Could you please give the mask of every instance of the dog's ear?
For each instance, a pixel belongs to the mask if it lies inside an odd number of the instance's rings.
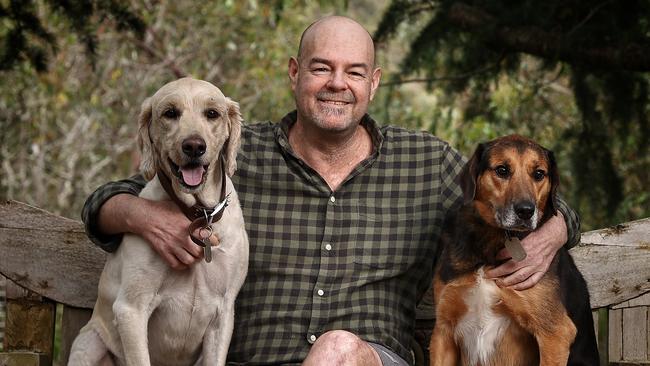
[[[152,105],[151,98],[148,98],[142,103],[139,118],[139,128],[137,141],[141,156],[140,165],[140,172],[142,173],[146,180],[151,180],[156,173],[154,152],[150,132],[150,127],[152,120]]]
[[[476,182],[480,173],[481,160],[482,160],[486,145],[482,143],[477,146],[477,147],[473,155],[467,163],[463,167],[459,176],[459,183],[463,192],[464,203],[467,204],[473,201],[476,193]]]
[[[236,159],[237,154],[240,147],[240,142],[242,119],[238,103],[226,97],[227,109],[227,115],[229,122],[229,136],[224,147],[223,153],[223,157],[225,161],[226,172],[231,178],[235,172],[237,166]]]
[[[542,222],[544,222],[552,216],[556,215],[558,206],[557,201],[557,193],[559,185],[559,174],[554,154],[551,150],[544,149],[548,162],[548,171],[547,173],[550,180],[551,187],[550,190],[542,219]]]

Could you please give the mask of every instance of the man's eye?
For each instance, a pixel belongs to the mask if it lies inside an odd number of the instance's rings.
[[[319,73],[323,73],[328,71],[328,69],[324,67],[317,67],[313,69],[313,72]]]
[[[208,119],[215,119],[219,117],[220,116],[218,111],[214,109],[209,109],[205,111],[205,114]]]
[[[180,112],[175,108],[174,107],[166,109],[163,113],[164,117],[171,119],[176,119],[180,116]]]
[[[502,165],[498,166],[494,169],[497,176],[501,178],[507,178],[509,175],[509,170],[506,166]]]
[[[546,172],[540,169],[537,169],[533,174],[533,178],[537,181],[542,181],[546,176]]]

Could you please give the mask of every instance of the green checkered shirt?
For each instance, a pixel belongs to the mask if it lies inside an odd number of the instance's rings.
[[[446,143],[425,132],[413,132],[397,127],[379,127],[368,115],[361,121],[370,133],[374,147],[372,155],[360,164],[336,191],[332,192],[320,175],[294,154],[288,142],[288,130],[297,117],[295,111],[286,116],[281,123],[263,123],[243,126],[242,145],[238,158],[238,170],[233,180],[240,198],[250,242],[250,260],[248,276],[237,300],[235,328],[229,353],[229,364],[300,364],[316,339],[326,331],[336,329],[349,330],[367,341],[384,345],[412,364],[413,358],[410,349],[414,327],[416,303],[430,284],[434,256],[443,217],[448,209],[463,196],[455,180],[465,159]],[[125,192],[137,194],[145,183],[140,176],[100,187],[87,201],[82,215],[91,239],[108,251],[114,251],[122,238],[101,236],[93,226],[99,206],[112,195]],[[579,235],[577,216],[561,204],[570,227],[569,234],[575,244]]]

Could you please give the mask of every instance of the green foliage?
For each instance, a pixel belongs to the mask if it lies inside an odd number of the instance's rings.
[[[2,47],[0,55],[0,70],[8,70],[24,62],[39,71],[45,71],[51,54],[55,54],[57,49],[57,38],[48,24],[45,14],[57,17],[62,21],[76,34],[85,46],[89,56],[94,57],[97,44],[96,36],[97,24],[111,23],[120,31],[132,31],[138,35],[142,35],[145,26],[142,20],[125,6],[120,0],[49,0],[42,2],[37,2],[33,0],[10,0],[6,2],[0,2],[0,39],[2,39]]]
[[[576,64],[559,57],[530,56],[513,50],[509,42],[500,48],[496,34],[505,34],[502,24],[527,36],[531,26],[545,32],[572,33],[574,48],[587,47],[589,33],[603,37],[598,45],[641,44],[646,38],[633,36],[647,27],[647,21],[618,14],[613,1],[596,4],[523,1],[466,3],[490,15],[474,18],[493,22],[480,32],[457,25],[464,14],[454,1],[392,1],[298,0],[197,2],[186,0],[108,1],[0,0],[0,56],[11,54],[10,34],[21,33],[26,47],[0,70],[0,190],[0,197],[18,199],[76,219],[86,197],[98,184],[128,176],[137,169],[136,120],[141,102],[163,84],[185,74],[211,81],[240,104],[246,123],[279,119],[295,106],[286,74],[288,57],[295,54],[302,29],[322,15],[337,14],[352,16],[378,35],[378,63],[383,69],[382,84],[369,111],[381,123],[431,131],[469,156],[477,142],[516,132],[534,137],[556,152],[561,168],[564,194],[581,212],[585,229],[650,215],[647,103],[647,75],[632,70],[593,68],[593,64]],[[630,2],[640,13],[646,3]],[[600,24],[612,31],[594,29]]]
[[[650,161],[647,156],[650,139],[650,122],[648,118],[648,80],[650,41],[650,3],[641,0],[621,2],[610,1],[592,2],[573,0],[533,1],[457,0],[419,1],[394,0],[386,10],[374,36],[381,43],[400,36],[405,28],[421,23],[411,40],[408,52],[401,63],[402,80],[417,80],[442,93],[441,98],[461,111],[459,126],[467,143],[461,142],[457,146],[473,145],[476,140],[513,132],[530,135],[556,151],[563,171],[564,191],[572,205],[580,209],[586,229],[650,215],[650,202],[647,194],[637,194],[647,190]]]

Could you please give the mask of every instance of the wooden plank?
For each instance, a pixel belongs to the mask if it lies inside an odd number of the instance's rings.
[[[650,293],[646,293],[646,294],[640,296],[629,300],[619,304],[612,306],[611,308],[615,309],[632,307],[637,306],[650,306]]]
[[[46,355],[37,353],[29,352],[12,352],[10,353],[0,353],[0,365],[5,366],[42,366],[51,364]]]
[[[596,326],[596,334],[597,344],[599,356],[599,366],[608,366],[609,362],[609,354],[608,350],[609,338],[609,331],[608,327],[609,317],[609,308],[600,308],[597,312],[597,322],[593,322]],[[593,311],[592,314],[593,317]]]
[[[570,251],[577,265],[587,281],[591,299],[591,308],[597,308],[618,304],[629,299],[637,297],[650,291],[650,227],[650,218],[622,224],[611,228],[592,231],[582,234],[581,243]]]
[[[0,351],[4,350],[4,334],[5,330],[6,308],[6,278],[0,274]]]
[[[648,319],[648,310],[644,307],[636,307],[632,308],[622,309],[623,315],[623,359],[626,361],[643,361],[648,360],[647,346],[648,342],[648,331],[647,327]]]
[[[0,204],[0,253],[11,253],[0,257],[0,273],[24,287],[63,304],[79,307],[92,308],[96,300],[98,280],[107,254],[87,239],[81,222],[57,216],[35,207],[14,201],[8,201]]]
[[[611,306],[612,309],[620,309],[638,306],[650,306],[650,293],[646,293],[646,294],[640,296],[623,302],[622,303]]]
[[[600,308],[597,312],[597,322],[593,322],[596,329],[596,336],[597,346],[599,354],[599,366],[608,366],[609,362],[609,323],[609,308]]]
[[[607,311],[609,310],[605,308],[604,310],[602,309],[600,309],[592,310],[592,322],[593,322],[596,335],[596,339],[598,340],[599,332],[599,312],[603,311]]]
[[[66,306],[64,306],[62,316],[61,342],[59,364],[63,365],[67,365],[71,347],[74,340],[78,334],[80,329],[88,322],[92,314],[92,310],[81,308],[77,308]]]
[[[6,300],[29,300],[37,302],[42,302],[42,296],[23,287],[10,280],[7,280],[5,288],[6,290]]]
[[[623,332],[622,328],[623,324],[622,315],[622,309],[616,310],[609,310],[609,345],[608,349],[610,362],[615,362],[623,360],[623,350],[622,352],[623,344]]]

